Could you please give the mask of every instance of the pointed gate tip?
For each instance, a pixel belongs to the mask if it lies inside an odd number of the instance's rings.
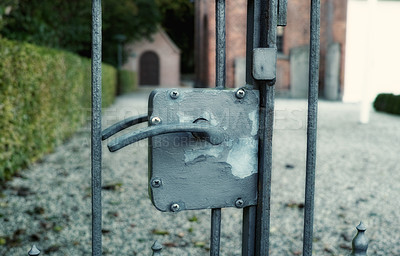
[[[364,232],[366,229],[365,225],[361,221],[359,225],[355,228],[357,228],[357,233],[352,242],[352,254],[351,252],[350,256],[367,256],[368,242],[369,244],[367,237],[366,237]]]
[[[29,252],[28,253],[29,256],[38,256],[40,254],[40,250],[35,246],[37,245],[33,245]]]
[[[162,246],[158,241],[157,239],[152,246],[152,250],[154,251],[158,251],[162,250],[163,247]]]
[[[356,227],[358,231],[366,231],[366,227],[362,221],[360,221],[360,224]]]

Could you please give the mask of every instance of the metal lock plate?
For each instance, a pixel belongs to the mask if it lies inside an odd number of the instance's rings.
[[[224,140],[216,146],[200,138],[199,134],[188,132],[173,133],[156,136],[149,138],[149,193],[154,206],[161,211],[172,211],[232,207],[245,207],[251,205],[256,205],[257,195],[258,145],[258,129],[259,93],[255,90],[248,90],[239,95],[233,90],[197,89],[175,89],[167,90],[159,89],[152,92],[149,99],[149,125],[181,125],[187,123],[205,123],[218,128],[222,131]]]

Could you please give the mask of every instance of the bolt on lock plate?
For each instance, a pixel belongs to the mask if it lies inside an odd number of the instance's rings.
[[[159,125],[174,125],[178,126],[197,123],[216,127],[224,133],[222,143],[210,143],[210,140],[202,139],[201,134],[186,132],[172,133],[149,137],[149,193],[154,206],[161,211],[178,211],[194,209],[203,209],[233,207],[245,207],[251,205],[256,205],[257,191],[258,145],[258,127],[259,93],[255,90],[246,90],[245,96],[238,102],[236,92],[231,90],[195,89],[172,89],[179,97],[171,97],[171,90],[157,89],[151,93],[149,100],[149,116],[158,117],[163,121]]]

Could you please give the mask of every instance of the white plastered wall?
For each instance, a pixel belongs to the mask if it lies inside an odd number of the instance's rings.
[[[343,101],[348,102],[356,102],[361,101],[363,97],[367,97],[368,101],[372,101],[378,93],[384,92],[400,94],[400,1],[352,0],[348,0],[348,7],[346,43],[345,78]],[[371,2],[373,7],[369,9]]]

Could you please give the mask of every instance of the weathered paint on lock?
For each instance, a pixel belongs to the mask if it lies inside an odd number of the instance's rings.
[[[258,120],[259,98],[258,91],[245,91],[245,97],[238,99],[234,90],[178,89],[170,90],[154,90],[149,99],[149,116],[159,116],[163,121],[162,125],[174,125],[179,126],[196,123],[201,119],[201,124],[205,123],[222,131],[223,142],[215,146],[206,140],[199,139],[197,134],[185,132],[161,135],[149,138],[149,180],[153,181],[155,177],[162,180],[162,187],[149,186],[150,196],[155,207],[162,211],[171,211],[171,204],[179,204],[179,210],[237,207],[235,202],[240,198],[243,202],[243,207],[256,204],[257,194],[258,138]],[[172,90],[179,94],[179,98],[171,99],[170,94]]]

